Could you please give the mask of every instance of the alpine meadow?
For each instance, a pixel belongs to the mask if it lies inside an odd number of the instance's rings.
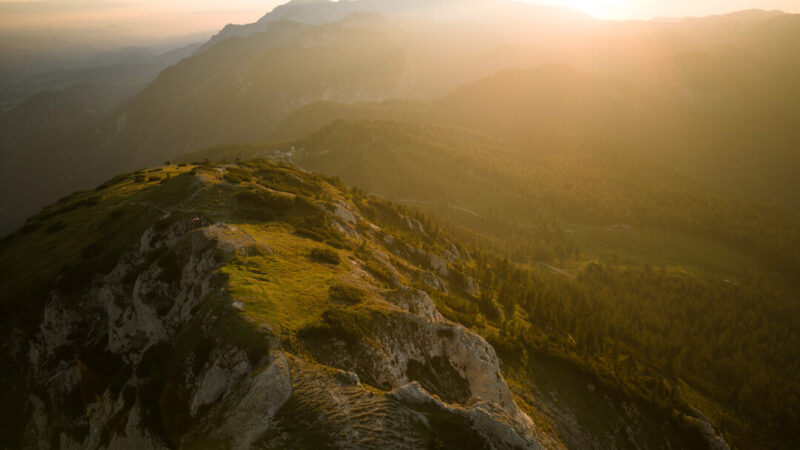
[[[0,449],[714,449],[795,449],[800,441],[800,6],[784,0],[691,1],[339,0],[153,2],[31,2],[0,2],[0,215]]]

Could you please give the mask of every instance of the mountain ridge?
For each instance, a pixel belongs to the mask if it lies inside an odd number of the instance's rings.
[[[22,229],[0,242],[4,359],[19,362],[0,369],[4,387],[3,420],[16,426],[3,429],[5,442],[49,448],[50,437],[89,448],[225,446],[233,448],[329,445],[338,447],[561,448],[572,439],[605,439],[567,421],[572,438],[553,431],[552,419],[523,386],[506,384],[495,349],[505,341],[492,333],[492,346],[474,331],[453,321],[492,288],[471,278],[478,257],[428,219],[345,187],[337,180],[262,161],[232,164],[171,165],[118,176],[90,192],[77,193],[43,211]],[[624,439],[649,439],[649,433],[683,448],[701,447],[702,438],[694,427],[646,410],[629,414],[637,420]],[[35,258],[39,248],[48,248],[51,258]]]
[[[295,434],[277,415],[290,399],[319,409],[331,400],[307,397],[323,386],[341,392],[353,409],[376,408],[375,416],[363,415],[375,432],[355,432],[360,414],[338,424],[333,416],[321,418],[338,445],[374,447],[420,445],[432,432],[414,418],[422,413],[483,439],[483,448],[537,448],[531,419],[517,407],[499,371],[499,360],[484,339],[443,319],[425,292],[402,286],[404,276],[387,261],[381,263],[395,272],[388,290],[343,253],[356,250],[356,242],[388,242],[392,237],[368,237],[378,229],[352,208],[350,195],[316,177],[259,162],[242,166],[271,178],[270,187],[290,189],[286,192],[245,182],[241,187],[218,178],[220,172],[214,168],[172,167],[149,171],[146,180],[136,183],[136,175],[114,179],[98,191],[104,198],[75,212],[54,210],[40,217],[57,216],[62,228],[92,230],[107,210],[104,228],[122,231],[111,217],[128,216],[130,208],[144,209],[143,217],[112,250],[105,235],[79,253],[86,262],[105,257],[104,275],[84,271],[79,262],[48,283],[53,297],[17,304],[12,279],[3,277],[4,289],[4,331],[32,332],[31,362],[18,368],[33,382],[27,428],[22,417],[15,418],[21,436],[6,435],[7,441],[47,447],[48,429],[70,442],[93,447],[229,444],[233,448],[250,448],[259,438],[264,446],[288,445]],[[301,301],[300,292],[283,291],[287,304],[240,294],[240,288],[260,286],[241,275],[261,277],[269,264],[301,264],[330,279],[303,285],[305,291],[330,287],[331,295]],[[193,205],[220,205],[218,195],[237,199],[237,210],[195,210]],[[232,225],[218,220],[229,213],[262,217],[248,225]],[[337,247],[326,247],[300,234],[326,233]],[[74,351],[79,373],[72,379],[65,356]],[[290,322],[280,317],[298,307],[312,309]],[[326,248],[324,261],[301,255],[308,249]],[[4,349],[5,357],[16,359],[26,353],[15,344]],[[5,241],[3,252],[14,252],[24,234]],[[288,235],[280,223],[287,219],[297,224],[299,232]],[[229,180],[243,172],[236,165],[222,169]],[[194,380],[186,385],[173,385],[179,372]],[[264,213],[287,217],[272,224],[263,221]],[[158,373],[155,365],[160,358],[174,361]],[[73,244],[75,235],[56,246],[56,253]],[[317,203],[299,192],[313,192],[327,203]],[[83,398],[83,407],[68,402],[73,394]],[[178,208],[164,201],[170,198],[186,200]],[[38,327],[26,327],[26,309]],[[333,295],[334,287],[343,288],[342,301]],[[64,233],[51,224],[46,233]],[[362,381],[383,390],[364,389]],[[409,326],[417,331],[413,338],[405,332]],[[80,431],[88,419],[92,426],[88,431]],[[391,422],[407,431],[395,433]],[[66,408],[81,407],[77,416]],[[95,356],[83,352],[91,344]],[[331,225],[310,225],[319,219]],[[209,426],[217,419],[225,424]]]

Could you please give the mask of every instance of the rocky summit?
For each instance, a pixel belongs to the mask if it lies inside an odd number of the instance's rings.
[[[433,226],[395,206],[349,189],[337,181],[265,161],[239,164],[172,165],[119,176],[91,191],[76,193],[47,208],[2,241],[2,398],[2,439],[9,448],[145,449],[150,448],[540,448],[553,442],[516,403],[493,349],[480,335],[444,318],[437,304],[421,286],[426,279],[468,301],[480,287],[467,274],[472,261],[468,251]]]

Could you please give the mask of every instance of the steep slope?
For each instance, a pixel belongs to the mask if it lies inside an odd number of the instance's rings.
[[[418,221],[314,176],[261,162],[242,166],[168,167],[115,178],[92,192],[76,194],[47,209],[0,244],[3,353],[3,441],[14,446],[46,448],[76,445],[87,448],[231,447],[381,448],[396,447],[536,448],[557,445],[520,410],[501,375],[495,351],[480,336],[443,318],[426,292],[409,287],[418,276],[466,281],[459,268],[473,262],[454,245],[433,238]],[[448,254],[449,262],[429,251]]]
[[[407,66],[402,52],[374,28],[342,24],[314,27],[282,21],[263,33],[246,38],[229,40],[162,73],[156,81],[117,114],[115,120],[123,120],[124,124],[109,137],[117,154],[148,162],[202,145],[228,142],[232,139],[257,140],[283,115],[313,100],[366,101],[407,95],[402,76]]]

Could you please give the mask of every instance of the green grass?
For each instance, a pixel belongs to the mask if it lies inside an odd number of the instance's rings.
[[[224,267],[223,272],[229,275],[231,292],[235,300],[243,303],[246,315],[255,321],[268,323],[272,326],[293,329],[299,328],[302,324],[318,317],[330,306],[328,295],[329,287],[348,272],[343,266],[323,265],[314,262],[307,257],[319,244],[311,240],[294,235],[289,227],[281,225],[272,225],[264,226],[242,224],[237,225],[259,241],[273,248],[273,254],[248,258],[247,265],[240,262]]]
[[[93,191],[74,194],[47,208],[29,221],[28,232],[11,234],[0,246],[0,272],[4,274],[0,280],[0,289],[5,293],[4,299],[18,298],[35,287],[55,279],[60,272],[69,275],[80,274],[81,280],[61,278],[69,283],[88,282],[92,275],[109,271],[124,252],[137,242],[144,230],[157,220],[164,212],[158,208],[179,202],[188,197],[192,187],[191,177],[174,177],[156,189],[150,189],[158,183],[137,183],[134,176],[128,176],[103,190],[103,196],[100,200]],[[169,167],[164,171],[177,175],[187,170]],[[14,270],[18,267],[26,267],[25,271]]]

